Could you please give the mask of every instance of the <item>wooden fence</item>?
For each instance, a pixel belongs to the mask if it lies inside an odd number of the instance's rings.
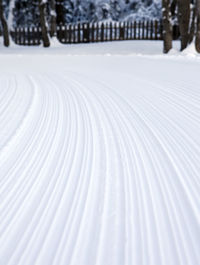
[[[19,45],[27,45],[29,46],[40,45],[41,43],[42,36],[41,29],[40,27],[28,27],[24,28],[20,27],[16,27],[11,33],[11,36],[14,42]]]
[[[133,23],[123,22],[115,22],[105,23],[101,22],[97,23],[83,23],[63,25],[62,24],[57,26],[57,37],[60,42],[64,44],[77,43],[102,42],[106,41],[127,40],[162,40],[162,23],[158,21],[138,21]],[[15,43],[21,45],[39,45],[41,42],[41,38],[42,36],[40,27],[33,27],[23,28],[19,27],[15,28],[11,35]],[[174,28],[173,34],[175,39],[177,39],[179,35],[177,28]]]

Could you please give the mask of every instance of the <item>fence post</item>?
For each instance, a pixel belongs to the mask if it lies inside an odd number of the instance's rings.
[[[117,40],[117,25],[115,21],[114,28],[114,40]]]
[[[133,38],[133,23],[131,21],[130,28],[130,40],[134,39]]]
[[[76,43],[77,41],[77,33],[76,35],[77,31],[77,25],[73,24],[73,43]]]
[[[130,38],[129,32],[130,34],[130,23],[128,21],[127,23],[126,26],[127,24],[126,31],[126,39],[129,40],[130,39],[129,36]]]
[[[32,25],[31,30],[31,35],[32,43],[35,47],[35,43],[34,32],[34,27]]]
[[[129,25],[130,29],[129,30],[129,37],[130,35],[129,39],[132,40],[132,36],[133,28],[133,24],[132,21]]]
[[[78,23],[77,34],[77,42],[80,43],[80,23]]]
[[[102,24],[104,24],[104,41],[108,40],[107,39],[107,23],[106,22]]]
[[[20,31],[21,31],[20,34],[21,35],[20,44],[23,45],[24,43],[24,30],[21,26]]]
[[[21,42],[21,29],[22,28],[18,27],[18,43],[20,46]]]
[[[162,20],[160,20],[160,40],[164,39],[163,38],[163,27]]]
[[[155,40],[159,39],[158,38],[158,21],[156,19],[155,24]]]
[[[126,35],[126,40],[130,39],[129,38],[129,22],[126,22],[125,25],[125,30],[126,34],[125,37]]]
[[[87,43],[88,41],[89,43],[89,24],[88,23],[84,23],[83,26],[83,42]]]
[[[96,36],[95,41],[98,42],[99,40],[99,24],[100,23],[96,22]]]
[[[61,43],[69,43],[69,33],[68,35],[69,31],[69,26],[68,25],[60,24],[60,29]]]
[[[104,23],[102,23],[101,26],[101,40],[103,43],[104,39]]]
[[[92,23],[91,32],[91,41],[94,42],[94,38],[95,26],[94,22]]]
[[[71,36],[70,43],[75,43],[75,34],[76,28],[75,24],[72,23],[71,26],[71,32],[70,36],[71,34],[70,38]]]
[[[141,37],[141,22],[139,20],[138,27],[138,38],[140,41]]]
[[[21,34],[22,30],[21,27],[19,27],[19,45],[21,45],[21,44],[22,35],[21,37],[22,33]]]
[[[150,34],[150,39],[153,40],[153,21],[151,21]]]
[[[28,37],[27,39],[28,28],[26,27],[27,28],[23,27],[23,36],[24,38],[23,45],[29,44]]]
[[[88,33],[88,42],[92,41],[91,40],[91,30],[90,23],[87,23]]]
[[[17,33],[18,44],[20,44],[21,37],[20,32],[20,27],[18,27],[18,35]]]
[[[37,28],[39,27],[34,27],[34,35],[35,45],[38,45],[38,37]]]
[[[70,23],[68,28],[69,36],[69,42],[71,45],[72,40],[71,42],[71,25]]]
[[[124,40],[127,40],[127,32],[126,30],[127,26],[126,28],[127,22],[123,22],[124,36]]]
[[[134,41],[136,38],[136,28],[137,26],[136,21],[134,21]]]
[[[110,35],[110,39],[108,40],[112,41],[112,30],[113,30],[112,26],[112,22],[110,22],[109,30],[110,32],[109,31]]]
[[[149,21],[147,21],[146,26],[146,38],[148,41],[149,31]]]
[[[32,35],[29,33],[33,31],[31,30],[30,32],[30,27],[28,27],[27,32],[28,45],[30,46],[32,43],[32,39],[30,35]]]
[[[120,29],[119,33],[120,31],[119,38],[120,40],[124,40],[124,31],[123,24],[121,21],[119,25],[119,31]]]
[[[109,26],[108,28],[108,23],[106,23],[106,41],[109,41],[109,37],[108,30]]]
[[[144,40],[144,19],[142,22],[142,40]]]

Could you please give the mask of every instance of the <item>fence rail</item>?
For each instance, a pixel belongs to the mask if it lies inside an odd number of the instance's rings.
[[[60,42],[64,44],[77,43],[102,42],[108,41],[125,40],[162,40],[162,22],[154,20],[156,21],[137,21],[131,23],[125,22],[114,22],[106,23],[102,22],[96,23],[89,23],[67,24],[68,25],[61,24],[57,26],[57,37]],[[23,45],[40,45],[42,37],[41,28],[39,27],[28,27],[24,28],[20,27],[16,27],[11,33],[12,38],[16,44]],[[174,39],[177,39],[179,35],[178,31],[178,27],[174,27],[173,34]]]

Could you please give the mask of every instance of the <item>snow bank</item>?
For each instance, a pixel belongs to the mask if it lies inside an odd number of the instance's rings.
[[[55,56],[59,55],[74,56],[85,56],[89,55],[96,56],[102,55],[107,56],[120,56],[129,55],[127,56],[151,57],[155,59],[157,58],[176,59],[182,59],[186,58],[191,59],[195,59],[199,60],[200,56],[195,50],[194,44],[191,44],[187,49],[182,52],[179,52],[180,41],[174,41],[173,44],[174,48],[166,55],[163,54],[163,41],[128,41],[106,42],[101,43],[79,44],[64,45],[60,43],[55,39],[54,39],[50,48],[43,48],[42,46],[30,47],[21,46],[13,44],[10,48],[5,48],[2,46],[0,46],[0,56],[5,55],[11,54],[21,55],[25,54],[30,55],[50,55]]]

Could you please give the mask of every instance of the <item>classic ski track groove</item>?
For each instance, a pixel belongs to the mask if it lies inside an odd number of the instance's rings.
[[[0,130],[9,132],[8,136],[3,132],[0,141],[0,265],[109,265],[198,265],[200,260],[200,203],[199,189],[200,185],[200,141],[198,135],[200,131],[200,112],[198,83],[187,87],[184,83],[169,82],[164,85],[129,75],[126,76],[138,86],[142,84],[148,87],[147,93],[140,91],[128,97],[123,89],[119,90],[104,81],[89,77],[81,73],[64,70],[64,74],[49,75],[49,73],[25,75],[10,75],[8,79],[0,78],[0,84],[3,88],[0,92]],[[168,114],[165,109],[171,109]],[[160,94],[157,99],[155,93]],[[11,116],[15,112],[15,119]]]

